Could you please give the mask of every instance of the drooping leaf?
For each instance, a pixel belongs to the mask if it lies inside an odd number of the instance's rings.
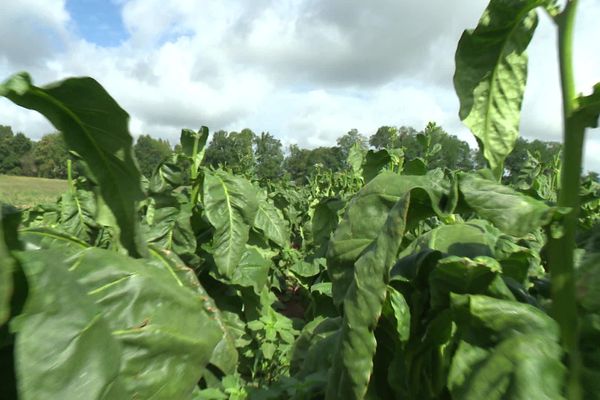
[[[257,192],[257,200],[258,206],[254,220],[253,227],[262,232],[265,237],[280,247],[284,248],[290,239],[290,232],[289,227],[280,210],[275,207],[268,199],[266,195],[263,191],[259,190]]]
[[[467,205],[482,217],[487,219],[504,232],[519,237],[526,235],[534,230],[551,222],[555,215],[560,214],[560,210],[547,205],[543,202],[522,194],[509,187],[473,174],[461,173],[459,177],[459,190]]]
[[[465,31],[460,39],[456,53],[456,71],[454,77],[454,86],[460,101],[460,118],[469,127],[483,149],[483,154],[498,180],[503,174],[503,161],[512,150],[519,133],[520,111],[527,78],[527,67],[528,61],[526,50],[537,25],[537,16],[534,9],[547,2],[542,0],[492,0],[484,12],[476,29]]]
[[[354,274],[353,265],[369,245],[374,241],[386,220],[388,213],[396,202],[406,193],[411,192],[411,206],[408,212],[407,225],[435,215],[442,216],[454,209],[456,202],[455,188],[452,182],[446,179],[442,171],[434,170],[423,176],[408,176],[385,172],[380,174],[359,191],[349,204],[343,219],[336,230],[329,244],[327,253],[328,271],[333,283],[333,292],[336,305],[341,302]]]
[[[258,207],[256,189],[246,180],[223,171],[213,171],[205,170],[203,193],[203,203],[206,216],[211,225],[215,228],[213,239],[213,257],[219,273],[226,278],[231,278],[245,250],[245,245],[248,240],[250,227],[254,222]]]
[[[41,113],[61,132],[69,149],[74,151],[82,157],[92,178],[99,184],[101,196],[113,215],[120,231],[120,241],[132,256],[140,256],[145,254],[144,241],[140,238],[135,203],[143,198],[140,180],[140,174],[133,157],[132,144],[133,140],[128,130],[128,115],[103,88],[99,83],[91,78],[71,78],[42,88],[34,86],[26,72],[14,76],[0,86],[0,96],[6,97],[18,105]]]
[[[507,398],[524,399],[535,398],[562,399],[565,369],[561,361],[562,350],[559,344],[559,332],[557,323],[541,311],[529,305],[477,295],[453,295],[452,300],[452,307],[461,340],[453,359],[448,379],[448,386],[454,398],[467,399],[483,399],[498,400]]]
[[[381,315],[386,295],[389,272],[396,259],[402,241],[409,207],[410,194],[406,193],[392,208],[382,229],[375,241],[356,263],[354,278],[344,299],[344,314],[337,352],[333,367],[330,372],[326,395],[326,399],[364,399],[372,371],[376,345],[374,330]]]
[[[18,257],[28,281],[29,293],[23,314],[12,321],[11,328],[16,333],[15,358],[19,395],[23,400],[48,398],[79,399],[83,396],[90,399],[129,399],[133,395],[126,391],[120,372],[122,348],[118,340],[112,335],[106,320],[102,316],[99,309],[63,263],[64,257],[59,250],[44,250],[18,253]]]

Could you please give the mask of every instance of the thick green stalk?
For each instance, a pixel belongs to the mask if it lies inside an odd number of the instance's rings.
[[[553,315],[560,325],[563,345],[569,356],[568,366],[569,370],[567,396],[569,400],[578,400],[582,398],[580,379],[581,371],[581,361],[578,345],[579,329],[576,300],[574,262],[575,238],[578,220],[580,181],[585,128],[573,114],[576,107],[576,97],[572,58],[573,35],[577,0],[569,0],[563,12],[557,17],[558,27],[559,54],[564,120],[563,143],[563,164],[561,174],[561,186],[558,198],[558,206],[571,208],[569,214],[565,216],[562,226],[562,237],[555,239],[551,239],[549,248],[550,266],[552,282]]]
[[[74,195],[76,191],[73,183],[72,174],[72,161],[71,159],[67,159],[67,175],[68,185],[70,190]]]
[[[195,137],[192,153],[192,160],[193,160],[191,168],[190,175],[192,187],[192,192],[191,201],[194,206],[197,204],[199,195],[200,185],[197,181],[199,166],[196,161],[198,150],[199,138]]]

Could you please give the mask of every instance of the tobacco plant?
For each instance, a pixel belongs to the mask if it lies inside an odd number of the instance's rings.
[[[2,205],[0,216],[0,384],[4,397],[27,399],[390,399],[600,399],[600,206],[598,182],[580,179],[584,130],[597,126],[600,109],[600,84],[587,96],[575,94],[571,52],[577,0],[570,0],[562,7],[550,0],[491,0],[477,27],[464,33],[457,47],[454,83],[460,102],[460,117],[477,138],[489,168],[471,173],[428,168],[428,159],[440,150],[424,135],[418,138],[427,155],[422,159],[406,160],[402,149],[363,152],[358,146],[350,151],[347,171],[339,173],[317,169],[306,186],[260,182],[203,165],[209,128],[182,131],[179,151],[162,162],[150,177],[141,177],[134,158],[126,111],[92,78],[72,78],[44,87],[35,87],[26,73],[17,74],[0,86],[0,94],[19,105],[42,113],[62,134],[84,174],[75,179],[69,174],[69,190],[55,202],[21,211]],[[527,176],[512,187],[502,184],[503,163],[518,137],[521,104],[527,77],[527,47],[535,31],[539,11],[548,13],[557,24],[564,112],[563,158],[543,167],[530,157]]]

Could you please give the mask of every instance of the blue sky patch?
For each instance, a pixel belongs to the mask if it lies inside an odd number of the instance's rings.
[[[66,7],[74,22],[76,31],[81,37],[92,43],[105,47],[110,47],[117,46],[129,36],[123,25],[120,8],[115,0],[67,0]]]

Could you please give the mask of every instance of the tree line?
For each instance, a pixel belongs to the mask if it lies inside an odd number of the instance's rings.
[[[336,146],[325,146],[309,149],[292,144],[285,150],[280,140],[267,132],[257,134],[249,129],[228,132],[223,130],[215,131],[206,150],[206,163],[215,167],[223,167],[236,173],[268,180],[289,179],[300,182],[310,176],[317,167],[338,172],[348,167],[346,160],[351,149],[357,146],[361,151],[402,148],[406,160],[419,157],[425,159],[430,168],[445,167],[450,169],[471,170],[483,167],[484,161],[478,149],[471,149],[468,143],[448,133],[435,123],[429,123],[421,132],[412,127],[382,126],[369,137],[353,129],[336,139]],[[0,174],[32,176],[51,178],[67,178],[67,160],[71,157],[59,133],[46,134],[39,141],[33,141],[23,133],[14,133],[11,127],[0,125]],[[529,141],[519,137],[515,149],[507,159],[505,165],[507,180],[516,177],[526,164],[531,153],[542,163],[549,163],[560,154],[561,147],[560,143],[535,140]],[[167,140],[154,138],[149,135],[142,135],[137,138],[134,150],[140,169],[145,176],[150,176],[155,167],[175,150]]]

